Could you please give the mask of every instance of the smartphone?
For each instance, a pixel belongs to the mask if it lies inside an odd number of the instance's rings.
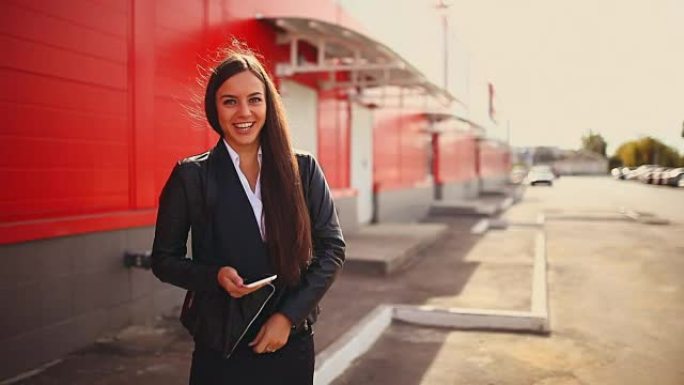
[[[261,286],[273,281],[277,278],[277,275],[273,275],[268,277],[249,283],[244,286],[248,288],[253,288]]]

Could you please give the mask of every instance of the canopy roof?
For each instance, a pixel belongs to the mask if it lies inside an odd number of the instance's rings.
[[[375,88],[396,87],[419,91],[436,99],[445,105],[458,100],[446,90],[427,80],[425,76],[405,59],[385,45],[363,34],[342,26],[310,18],[294,17],[258,17],[259,19],[274,26],[279,32],[277,39],[278,44],[290,44],[290,62],[276,63],[276,75],[283,77],[307,73],[330,73],[329,79],[321,83],[323,89],[344,88],[362,98],[364,90]],[[305,42],[317,49],[317,58],[312,61],[305,58],[300,49],[299,42]],[[348,80],[340,82],[334,74],[338,72],[349,73]]]

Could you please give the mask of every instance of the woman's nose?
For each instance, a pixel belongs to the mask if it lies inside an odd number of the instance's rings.
[[[239,106],[238,112],[239,116],[247,116],[251,115],[251,111],[248,104],[246,103],[241,103]]]

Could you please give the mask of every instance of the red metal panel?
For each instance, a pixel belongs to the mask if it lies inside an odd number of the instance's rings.
[[[401,152],[400,163],[402,168],[401,177],[402,184],[408,186],[423,182],[426,180],[428,173],[428,158],[430,142],[430,135],[425,132],[429,124],[424,116],[416,111],[406,111],[404,116],[402,129],[400,133],[401,137]]]
[[[151,90],[154,118],[148,128],[155,141],[151,146],[154,159],[149,159],[149,170],[154,174],[147,180],[153,184],[151,196],[156,199],[175,162],[179,159],[206,151],[219,138],[214,134],[208,136],[207,132],[213,132],[206,123],[203,117],[203,106],[196,101],[203,99],[203,87],[196,82],[199,76],[198,65],[207,66],[205,59],[201,55],[206,53],[202,43],[205,36],[205,1],[166,0],[156,2],[156,24],[152,33],[154,39],[148,51],[153,55],[154,69],[150,76],[153,86]],[[198,113],[200,117],[192,117],[193,113]]]
[[[480,148],[481,176],[485,177],[506,176],[510,169],[510,159],[509,150],[505,147],[484,141],[480,141]]]
[[[129,44],[131,51],[129,64],[131,91],[129,95],[131,106],[131,118],[129,148],[129,168],[130,172],[129,181],[130,187],[129,208],[143,208],[155,206],[154,161],[154,133],[151,128],[155,122],[154,97],[154,30],[155,14],[154,3],[147,1],[132,1],[133,10]]]
[[[156,215],[155,210],[140,210],[133,212],[113,212],[97,215],[64,217],[46,221],[32,221],[8,223],[0,223],[0,244],[14,243],[52,237],[71,235],[96,231],[113,230],[141,226],[146,226],[155,221]]]
[[[443,183],[472,180],[476,177],[476,170],[475,149],[476,143],[475,138],[471,135],[451,132],[447,132],[440,135],[439,142],[440,152],[439,150],[440,178]]]
[[[0,48],[4,53],[0,58],[0,134],[0,177],[9,188],[0,189],[0,223],[19,229],[21,221],[26,221],[128,209],[128,167],[127,100],[128,76],[126,64],[128,57],[122,37],[92,25],[92,19],[105,26],[111,20],[126,27],[126,15],[112,11],[111,7],[75,1],[70,3],[20,1],[4,4],[0,32]]]
[[[126,94],[123,90],[115,90],[108,87],[99,87],[95,85],[78,83],[72,81],[0,68],[0,101],[20,105],[29,105],[38,106],[48,109],[68,110],[98,115],[117,116],[125,116],[128,108]],[[98,121],[94,118],[93,125]]]
[[[0,67],[16,69],[20,71],[69,80],[76,82],[122,90],[126,89],[127,81],[127,70],[125,64],[95,57],[58,48],[54,48],[41,43],[36,43],[6,36],[0,36],[0,50],[4,53],[0,58]]]
[[[121,116],[59,108],[49,106],[30,104],[20,104],[16,102],[0,101],[0,125],[2,129],[0,133],[1,141],[9,146],[13,141],[15,137],[48,139],[53,138],[64,141],[71,140],[75,142],[84,141],[126,143],[127,139],[126,133],[120,129],[127,124],[125,113]],[[28,161],[27,153],[15,152],[14,155],[19,155],[23,158],[22,162]],[[9,162],[13,157],[8,153],[3,152],[3,159]],[[51,124],[46,127],[46,120]]]
[[[349,176],[349,155],[350,131],[349,126],[350,122],[348,101],[339,97],[334,91],[320,91],[318,97],[318,159],[325,173],[331,188],[348,188],[350,183]]]
[[[37,0],[8,0],[13,4],[31,11],[43,14],[52,18],[63,20],[92,30],[98,32],[104,32],[114,36],[125,38],[128,34],[128,12],[114,11],[111,6],[105,6],[85,0],[55,0],[51,1]],[[129,1],[124,0],[117,1],[117,8],[128,8]]]
[[[79,53],[97,58],[109,60],[113,62],[125,63],[127,52],[127,42],[125,38],[114,36],[109,33],[97,31],[74,22],[30,9],[6,1],[3,6],[0,16],[0,34],[11,37],[44,45],[74,53]],[[126,2],[118,1],[125,6]]]
[[[193,120],[187,108],[203,111],[193,97],[203,94],[202,86],[195,83],[198,76],[197,66],[211,65],[206,59],[211,49],[228,43],[231,35],[245,40],[266,58],[266,66],[272,71],[275,63],[288,57],[287,47],[275,45],[276,30],[264,23],[254,20],[255,14],[305,16],[359,28],[333,1],[307,0],[303,1],[157,0],[7,0],[0,15],[0,47],[5,53],[0,59],[0,146],[3,156],[0,162],[0,175],[11,188],[0,191],[0,212],[1,244],[45,237],[152,224],[154,210],[129,211],[135,208],[152,207],[173,164],[179,158],[204,151],[214,143],[215,136],[203,120]],[[349,103],[330,94],[322,99],[320,110],[321,161],[333,188],[342,189],[349,187]],[[310,46],[302,51],[313,58],[315,51]],[[315,85],[316,79],[311,75],[301,80]]]
[[[374,111],[373,144],[373,173],[374,185],[378,186],[388,184],[398,184],[400,177],[400,167],[399,167],[401,118],[396,110],[384,109],[379,109]]]
[[[430,135],[424,131],[428,126],[427,120],[415,111],[397,108],[386,108],[374,111],[374,184],[377,189],[389,189],[413,187],[425,184],[429,171],[427,162],[430,144]]]

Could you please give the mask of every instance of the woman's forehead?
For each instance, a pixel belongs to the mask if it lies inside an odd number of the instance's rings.
[[[243,71],[225,80],[217,91],[218,95],[230,94],[235,96],[245,94],[251,94],[257,92],[264,93],[264,84],[257,76],[250,71]]]

